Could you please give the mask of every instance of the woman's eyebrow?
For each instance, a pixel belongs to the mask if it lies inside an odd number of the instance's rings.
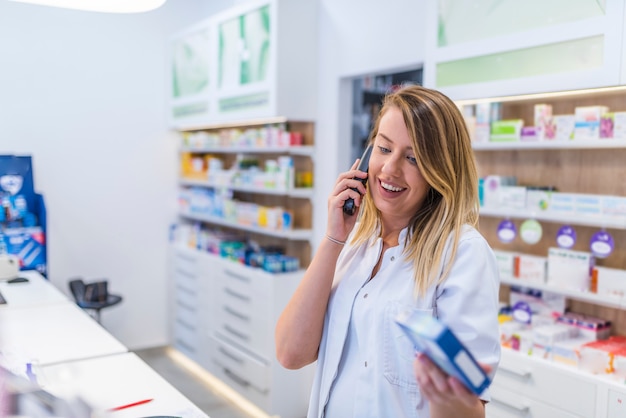
[[[394,141],[389,137],[383,133],[379,132],[378,131],[378,135],[382,137],[383,139],[392,144],[394,144]],[[405,148],[408,150],[412,150],[412,148],[410,145]]]

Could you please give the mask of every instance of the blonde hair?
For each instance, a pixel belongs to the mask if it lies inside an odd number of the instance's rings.
[[[478,176],[470,139],[464,119],[456,105],[445,94],[419,86],[407,86],[387,95],[370,136],[369,143],[377,136],[381,118],[392,107],[401,111],[412,142],[413,150],[421,174],[430,187],[427,197],[409,222],[404,253],[407,259],[413,261],[415,288],[416,295],[423,295],[430,286],[441,283],[445,279],[451,268],[450,260],[454,260],[463,225],[478,226]],[[367,191],[360,213],[360,221],[353,237],[352,243],[363,243],[370,237],[381,233],[379,218],[380,214],[370,195]],[[444,255],[444,250],[450,238],[452,245],[449,253]],[[440,265],[446,263],[440,271]]]

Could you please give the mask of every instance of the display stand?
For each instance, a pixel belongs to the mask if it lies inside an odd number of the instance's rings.
[[[0,155],[0,252],[5,252],[18,256],[21,270],[36,270],[45,276],[47,272],[47,258],[46,237],[47,233],[46,210],[43,195],[34,191],[33,173],[31,156]]]

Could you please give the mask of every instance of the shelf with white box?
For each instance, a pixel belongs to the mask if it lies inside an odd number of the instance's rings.
[[[569,216],[561,214],[545,212],[534,210],[485,207],[480,207],[480,216],[501,218],[530,219],[555,223],[575,225],[603,228],[622,229],[626,229],[626,217],[620,218],[612,218],[594,216],[574,215]]]
[[[314,123],[306,121],[291,121],[280,117],[204,126],[195,126],[190,130],[182,131],[179,209],[181,219],[191,222],[199,222],[208,226],[240,231],[248,234],[261,245],[280,245],[286,248],[287,255],[299,258],[301,266],[307,266],[311,257],[313,194],[312,184],[314,161]]]
[[[607,203],[594,206],[601,214],[589,215],[580,210],[567,213],[555,213],[536,206],[528,206],[528,201],[512,195],[506,207],[496,204],[480,208],[480,229],[494,250],[526,255],[537,260],[543,257],[547,260],[550,249],[558,246],[556,239],[561,227],[568,224],[576,231],[571,251],[590,252],[590,241],[595,234],[606,229],[613,237],[615,246],[609,255],[596,261],[597,266],[626,274],[626,219],[617,212],[612,216],[605,216],[603,210],[626,196],[626,184],[620,180],[626,176],[626,140],[617,138],[603,138],[591,140],[573,139],[564,141],[538,140],[531,142],[477,142],[473,144],[479,173],[482,178],[493,175],[516,179],[516,184],[530,190],[544,190],[576,196],[591,196]],[[571,418],[624,416],[623,405],[626,398],[626,385],[606,376],[598,376],[504,348],[502,360],[490,390],[493,400],[487,405],[487,417],[564,417]],[[568,311],[611,321],[611,335],[626,335],[626,299],[614,288],[614,293],[578,288],[565,282],[566,273],[561,280],[522,280],[511,275],[501,275],[500,300],[507,304],[513,294],[511,287],[516,286],[539,290],[565,300]],[[536,105],[551,105],[552,115],[574,114],[577,107],[607,106],[610,111],[626,111],[626,87],[617,88],[481,99],[458,102],[461,106],[485,100],[500,103],[501,119],[519,119],[529,126],[534,125]],[[510,219],[519,228],[523,220],[532,219],[541,222],[542,238],[534,244],[526,243],[519,236],[507,243],[501,241],[497,231],[503,219]]]

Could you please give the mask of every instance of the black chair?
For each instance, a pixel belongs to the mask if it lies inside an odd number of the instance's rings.
[[[108,283],[106,280],[86,283],[80,278],[69,280],[69,287],[77,305],[85,310],[94,312],[96,321],[100,323],[101,318],[100,311],[105,308],[115,305],[121,302],[123,298],[119,295],[111,294],[108,291]]]

